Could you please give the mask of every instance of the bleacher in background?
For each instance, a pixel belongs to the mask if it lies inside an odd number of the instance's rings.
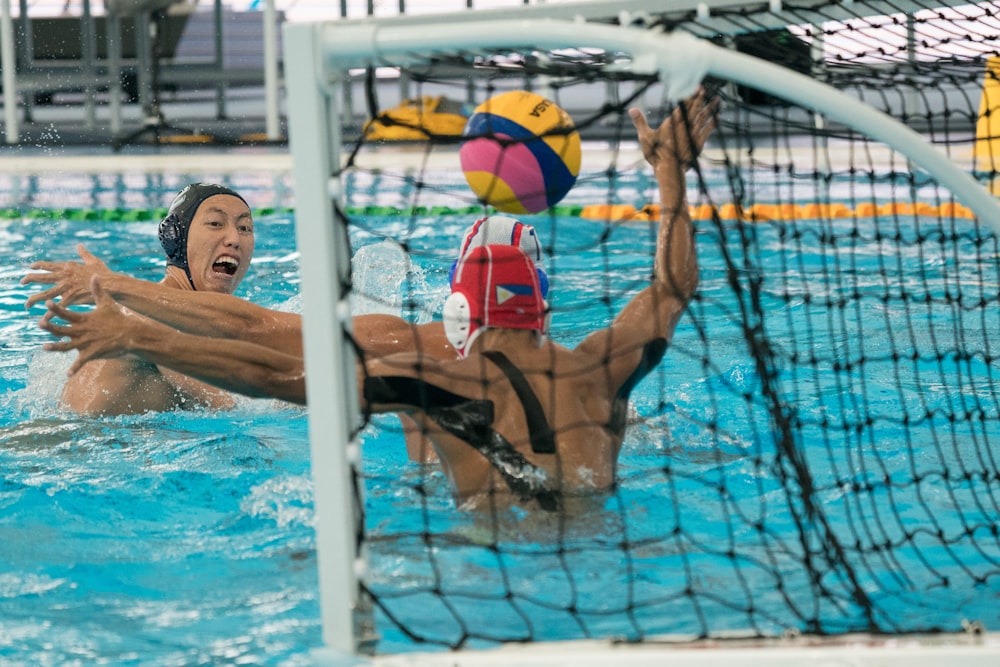
[[[115,46],[107,40],[114,2],[73,0],[0,0],[8,4],[13,18],[16,68],[17,114],[29,142],[45,136],[57,111],[59,119],[77,114],[61,137],[67,143],[102,141],[148,122],[151,96],[159,103],[161,94],[172,104],[189,103],[182,114],[220,123],[238,118],[260,125],[263,117],[275,115],[265,98],[276,96],[266,77],[265,21],[271,15],[279,29],[272,53],[279,71],[278,96],[284,95],[281,79],[281,27],[282,22],[450,12],[514,7],[539,3],[535,0],[417,0],[386,3],[369,0],[274,0],[273,13],[267,13],[267,0],[180,0],[170,5],[156,22],[159,40],[156,44],[142,38],[146,17],[120,16],[119,40]],[[242,100],[255,96],[256,100],[234,114],[227,99],[235,94]],[[9,128],[5,128],[6,143],[15,143]],[[547,0],[551,4],[576,2],[580,0]],[[153,53],[159,53],[156,69],[152,65]],[[191,99],[202,105],[196,110],[190,107]]]
[[[264,69],[264,54],[261,47],[264,37],[263,13],[259,11],[238,11],[229,6],[222,6],[221,11],[222,44],[221,67],[228,70]],[[216,18],[213,10],[200,8],[188,15],[184,30],[173,54],[172,61],[177,64],[213,62],[216,57]],[[280,10],[277,15],[279,24],[285,19]],[[280,30],[278,46],[280,51]]]
[[[230,128],[236,121],[272,127],[276,97],[282,105],[284,94],[280,24],[288,22],[434,14],[479,11],[501,18],[513,8],[534,5],[527,9],[562,13],[565,19],[575,12],[596,12],[601,5],[609,17],[636,3],[593,0],[299,0],[264,0],[181,0],[168,8],[166,18],[160,21],[158,70],[153,75],[148,44],[144,61],[133,17],[121,17],[121,61],[113,68],[107,56],[106,0],[92,0],[88,17],[82,0],[0,0],[9,3],[15,25],[17,116],[26,127],[26,142],[50,135],[50,125],[72,117],[60,139],[71,144],[76,130],[85,143],[103,140],[148,121],[142,107],[152,87],[167,103],[187,105],[179,111],[170,110],[173,117],[204,127],[214,122],[217,128],[240,136],[260,129]],[[863,39],[839,40],[836,21],[827,21],[820,42],[811,41],[803,48],[822,49],[832,78],[844,57],[852,61],[891,65],[901,61],[935,59],[940,55],[911,40],[909,24],[913,17],[897,13],[880,23],[850,29],[850,34],[863,35]],[[942,9],[916,16],[923,29],[947,14],[952,47],[978,34],[973,24],[951,15],[959,10]],[[386,81],[379,102],[388,109],[414,94],[405,81]],[[362,93],[348,89],[344,122],[359,126],[367,117]],[[265,49],[265,21],[272,16],[277,30],[270,62]],[[788,26],[790,36],[799,37],[808,27]],[[268,77],[267,66],[278,69],[278,75]],[[11,131],[4,127],[4,136],[10,144]],[[871,53],[857,54],[859,48],[867,48]],[[238,111],[233,108],[234,99],[242,105]],[[849,82],[849,69],[841,74]]]

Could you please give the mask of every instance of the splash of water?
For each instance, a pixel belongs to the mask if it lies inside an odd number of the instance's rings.
[[[385,314],[401,316],[402,312],[402,297],[401,286],[410,268],[410,262],[407,254],[398,243],[388,239],[381,242],[361,247],[352,258],[352,311],[356,314]]]

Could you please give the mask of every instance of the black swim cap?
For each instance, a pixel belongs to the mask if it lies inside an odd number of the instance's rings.
[[[242,196],[233,190],[224,186],[206,183],[194,183],[183,188],[174,199],[165,218],[159,223],[159,239],[167,257],[167,264],[184,269],[190,282],[191,280],[188,264],[187,247],[189,228],[199,207],[206,199],[216,195],[230,195],[238,198],[246,204]]]

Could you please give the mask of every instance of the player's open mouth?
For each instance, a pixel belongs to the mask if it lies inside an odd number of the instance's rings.
[[[217,273],[222,273],[230,276],[234,276],[239,267],[239,260],[233,257],[227,256],[222,256],[215,261],[212,266],[212,270]]]

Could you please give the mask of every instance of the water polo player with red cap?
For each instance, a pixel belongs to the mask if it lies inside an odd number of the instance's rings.
[[[474,248],[457,261],[452,281],[452,293],[444,304],[443,322],[448,340],[461,356],[466,356],[468,348],[480,334],[490,328],[535,330],[540,345],[547,331],[547,309],[536,268],[522,249],[509,245],[487,245]]]
[[[371,411],[408,411],[432,441],[458,502],[465,507],[488,507],[505,498],[553,510],[574,496],[587,495],[614,485],[617,458],[625,433],[628,398],[633,387],[660,361],[699,281],[692,225],[686,197],[685,170],[692,165],[714,125],[716,105],[699,94],[679,107],[654,131],[640,110],[629,110],[642,150],[658,181],[661,207],[652,282],[632,298],[608,327],[594,331],[572,350],[548,338],[548,312],[535,266],[519,247],[488,245],[474,249],[456,263],[451,294],[444,308],[444,325],[450,341],[463,354],[460,360],[436,360],[411,353],[365,361],[362,396]]]

